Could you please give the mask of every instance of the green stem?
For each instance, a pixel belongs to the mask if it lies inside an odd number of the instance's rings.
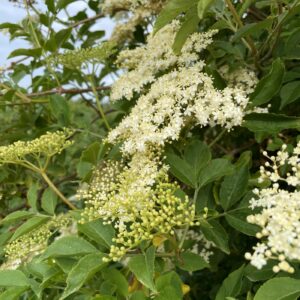
[[[49,186],[59,197],[70,209],[75,210],[76,208],[64,195],[60,192],[51,180],[43,170],[39,170],[41,171],[39,172],[43,178]]]
[[[227,129],[226,128],[222,130],[212,142],[208,145],[209,147],[210,148],[221,139],[223,135],[227,132]]]
[[[95,97],[98,110],[102,118],[107,129],[110,130],[111,128],[108,122],[102,107],[97,91],[92,75],[91,74],[90,79],[92,90],[93,92]]]

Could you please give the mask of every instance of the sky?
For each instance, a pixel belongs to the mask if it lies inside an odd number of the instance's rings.
[[[12,3],[7,0],[0,0],[0,24],[6,22],[12,23],[21,21],[26,15],[26,11],[23,9]],[[12,60],[16,60],[19,58],[15,58],[11,60],[8,60],[7,57],[12,50],[19,48],[28,48],[26,41],[20,40],[9,41],[9,36],[0,32],[0,67],[4,67],[9,65]],[[106,36],[110,35],[113,27],[113,23],[109,18],[104,18],[98,20],[96,24],[91,28],[94,30],[106,30]],[[87,15],[92,15],[95,13],[88,9],[85,1],[77,1],[68,6],[68,11],[71,16],[75,15],[78,11],[87,9]],[[44,9],[43,7],[39,7],[40,9]],[[59,29],[58,27],[54,29]]]

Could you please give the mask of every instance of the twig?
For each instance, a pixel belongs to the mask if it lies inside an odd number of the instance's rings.
[[[103,13],[99,13],[95,15],[95,16],[84,19],[75,23],[70,25],[68,28],[74,28],[86,23],[91,22],[99,18],[101,18],[105,16]]]

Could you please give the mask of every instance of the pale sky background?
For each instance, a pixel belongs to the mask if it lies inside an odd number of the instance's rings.
[[[21,21],[26,14],[25,10],[12,3],[7,0],[0,0],[0,24],[6,22],[14,23]],[[27,48],[28,46],[26,42],[21,40],[21,39],[10,42],[9,40],[9,36],[4,34],[0,32],[0,67],[7,66],[9,65],[11,60],[7,60],[7,57],[12,50],[19,48]],[[85,1],[77,1],[71,4],[67,7],[68,11],[71,16],[75,15],[79,11],[86,9],[89,16],[96,14],[89,9]],[[109,18],[104,18],[98,20],[96,24],[91,28],[94,30],[106,30],[106,37],[110,36],[113,27],[113,23]],[[41,7],[39,4],[39,9],[45,9],[45,7]],[[19,58],[18,56],[12,60],[18,60]],[[56,31],[60,25],[55,27]],[[64,14],[59,16],[64,17]]]

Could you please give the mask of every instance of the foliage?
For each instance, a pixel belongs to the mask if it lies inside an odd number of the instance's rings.
[[[41,0],[37,1],[13,1],[28,13],[20,23],[1,23],[0,30],[12,40],[25,40],[29,47],[13,50],[9,56],[11,64],[0,69],[1,146],[0,151],[0,256],[0,299],[147,300],[213,299],[220,300],[259,300],[298,299],[300,266],[299,196],[300,178],[300,105],[300,0],[257,1],[203,0],[85,0],[86,7],[72,16],[70,7],[83,1],[75,0]],[[116,25],[110,38],[98,26],[99,19],[105,22],[109,17]]]

